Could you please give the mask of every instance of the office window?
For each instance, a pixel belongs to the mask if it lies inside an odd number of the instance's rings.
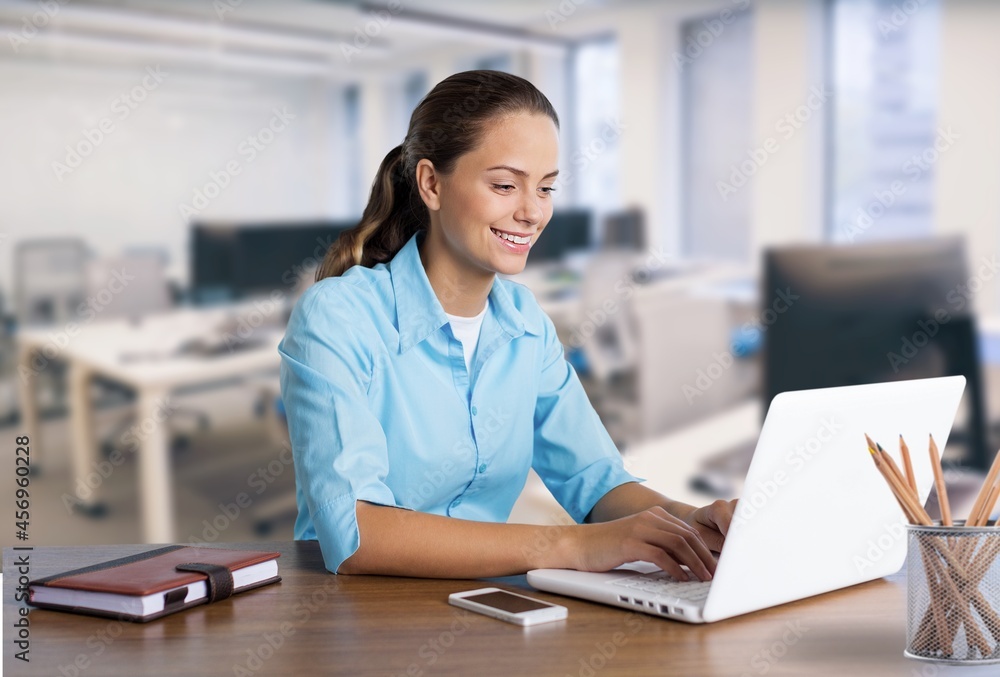
[[[580,44],[573,50],[571,62],[572,72],[570,138],[568,165],[556,188],[564,192],[557,204],[561,206],[577,206],[591,209],[594,215],[593,224],[600,224],[606,212],[619,209],[621,205],[620,166],[620,58],[617,38],[612,37]]]
[[[393,80],[386,84],[387,94],[386,105],[388,109],[386,136],[393,144],[402,142],[408,132],[409,124],[413,111],[429,90],[427,74],[422,70],[403,74],[399,80]]]
[[[513,61],[509,53],[503,53],[476,58],[473,63],[472,69],[479,70],[495,70],[509,73],[513,73]]]
[[[428,78],[427,73],[423,71],[419,71],[409,75],[404,82],[403,89],[404,116],[406,121],[404,125],[405,130],[408,126],[409,118],[416,107],[429,90]]]
[[[879,0],[831,0],[828,13],[832,48],[829,70],[836,94],[829,130],[832,163],[828,199],[827,237],[837,243],[929,235],[932,229],[934,166],[941,153],[946,153],[951,141],[935,128],[939,47],[940,1],[927,0],[918,4]]]
[[[717,14],[693,19],[682,24],[680,45],[704,45],[699,52],[691,52],[682,63],[671,58],[670,68],[680,68],[682,133],[681,188],[682,247],[686,257],[746,261],[750,254],[750,226],[753,186],[753,177],[742,176],[741,163],[747,160],[747,150],[755,145],[752,137],[753,29],[753,12],[749,9],[733,13],[731,21],[716,35],[707,33],[705,21],[719,18]],[[706,34],[712,39],[706,45]]]
[[[361,174],[362,160],[360,117],[360,86],[356,84],[350,84],[344,90],[343,100],[344,118],[344,134],[342,138],[344,151],[341,160],[347,159],[342,164],[346,171],[347,203],[349,207],[348,216],[361,215],[368,197],[365,191]]]

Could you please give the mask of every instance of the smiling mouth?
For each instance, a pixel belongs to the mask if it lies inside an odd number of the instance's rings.
[[[496,235],[502,239],[509,241],[515,244],[527,244],[531,242],[531,236],[521,236],[491,228],[490,230]]]

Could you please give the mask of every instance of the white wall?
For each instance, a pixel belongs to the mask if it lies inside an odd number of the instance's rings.
[[[753,191],[752,226],[754,243],[751,265],[758,265],[761,250],[767,246],[799,242],[820,242],[823,236],[824,115],[828,113],[832,99],[809,115],[800,127],[776,127],[781,120],[809,101],[811,87],[823,86],[822,60],[823,29],[821,21],[822,0],[759,0],[754,3],[755,23],[754,50],[755,69],[754,96],[754,149],[761,147],[772,137],[778,146],[750,180],[749,188]]]
[[[168,75],[124,120],[112,111],[113,100],[142,82],[146,64],[78,66],[58,60],[49,62],[0,58],[0,129],[23,131],[5,136],[0,162],[0,287],[12,294],[13,243],[35,236],[82,236],[98,255],[114,255],[129,246],[163,246],[171,258],[170,275],[186,284],[188,220],[179,214],[179,204],[193,205],[194,194],[233,159],[243,168],[199,213],[201,218],[216,220],[255,220],[353,216],[346,194],[345,172],[358,172],[365,197],[385,153],[403,139],[397,120],[389,117],[398,103],[401,80],[396,63],[356,69],[350,76],[361,85],[361,164],[354,167],[345,156],[341,82],[301,77],[270,77],[161,68]],[[533,54],[528,50],[515,59],[526,77],[536,78],[562,116],[567,116],[561,57]],[[116,126],[75,170],[57,179],[52,162],[67,160],[65,147],[85,140],[84,133],[109,116]],[[431,50],[408,63],[409,68],[427,67],[430,87],[451,74],[471,52],[452,47]],[[288,109],[296,118],[250,161],[239,150],[242,140],[268,124],[275,107]]]
[[[992,259],[1000,250],[1000,116],[1000,41],[997,30],[1000,25],[1000,3],[974,0],[948,0],[943,2],[942,17],[939,126],[958,135],[954,145],[941,155],[936,168],[935,221],[937,233],[965,233],[971,274],[975,275],[985,259]],[[1000,310],[999,279],[995,275],[977,295],[976,304],[980,313],[997,314]]]
[[[209,173],[222,171],[231,160],[242,169],[201,212],[202,218],[247,220],[338,215],[327,199],[327,187],[345,167],[334,165],[331,149],[332,85],[315,80],[240,77],[231,73],[187,73],[164,66],[162,82],[124,118],[112,101],[142,82],[147,64],[101,67],[7,59],[0,61],[0,128],[5,129],[0,164],[0,229],[6,236],[0,244],[0,285],[10,291],[13,246],[18,240],[40,236],[74,235],[83,237],[100,254],[111,255],[130,245],[162,245],[171,255],[171,274],[183,281],[186,276],[187,219],[180,215],[180,204],[192,205],[194,191],[211,181]],[[96,139],[99,121],[109,117],[115,126],[73,172],[57,177],[52,163],[67,161],[66,145],[75,146],[86,139],[85,129]],[[296,117],[253,157],[239,150],[243,141],[269,124],[275,107],[285,109]]]

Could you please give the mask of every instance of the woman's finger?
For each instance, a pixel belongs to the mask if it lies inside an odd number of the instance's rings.
[[[641,550],[640,558],[644,561],[651,562],[667,573],[676,580],[680,581],[684,581],[688,580],[688,574],[675,559],[658,547],[654,545],[649,545]]]
[[[707,548],[698,536],[674,531],[668,527],[664,529],[655,529],[647,535],[648,541],[659,547],[675,559],[684,564],[701,580],[711,580],[714,560]]]

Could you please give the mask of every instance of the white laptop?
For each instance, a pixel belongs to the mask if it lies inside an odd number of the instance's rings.
[[[902,466],[898,441],[902,434],[910,450],[921,501],[925,502],[934,483],[928,451],[928,434],[932,434],[940,449],[944,449],[966,383],[963,376],[948,377],[789,392],[776,395],[769,408],[713,580],[678,582],[649,562],[634,562],[603,573],[550,568],[529,571],[526,580],[536,589],[572,596],[693,623],[717,621],[897,573],[905,560],[907,547],[906,521],[887,484],[874,465],[863,436],[866,432]]]

